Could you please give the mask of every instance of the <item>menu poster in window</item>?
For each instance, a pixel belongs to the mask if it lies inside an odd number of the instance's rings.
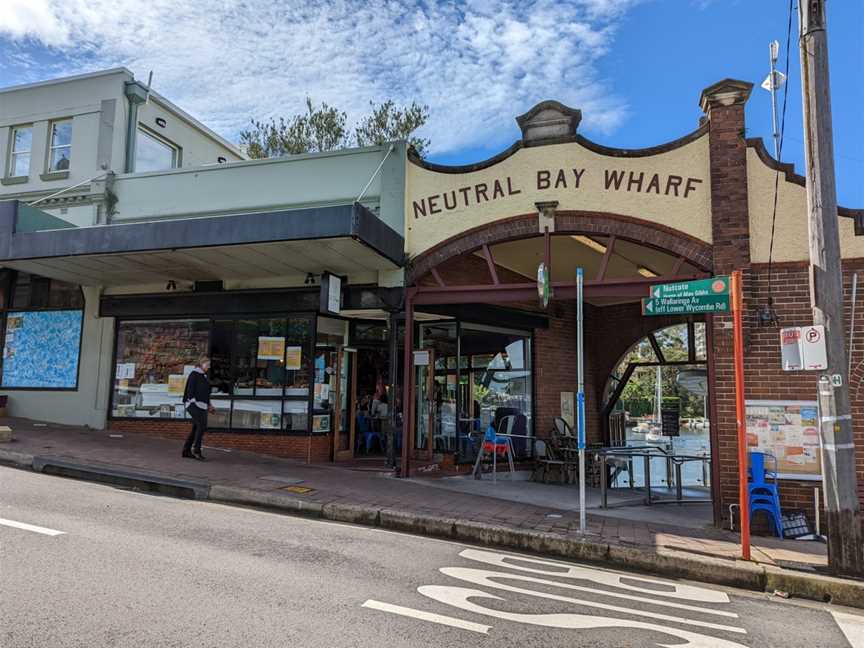
[[[3,353],[4,360],[3,367],[2,386],[8,388],[20,387],[24,388],[75,389],[77,381],[82,325],[82,312],[78,310],[63,311],[30,311],[9,313],[7,317],[7,330]]]
[[[258,336],[258,346],[257,359],[262,360],[273,360],[282,361],[285,355],[285,337]]]
[[[289,346],[284,350],[286,351],[285,360],[285,368],[288,370],[300,370],[302,367],[302,346]]]
[[[313,416],[313,433],[326,433],[330,432],[330,415],[328,414],[326,415],[317,415]]]
[[[777,458],[778,478],[814,480],[821,479],[821,458],[818,407],[815,401],[754,401],[746,402],[747,449],[770,453]],[[773,461],[768,461],[768,468],[773,468]]]
[[[185,389],[186,377],[182,374],[170,374],[168,378],[168,393],[173,394],[183,394]]]
[[[560,392],[560,407],[561,417],[572,430],[575,426],[574,392]]]

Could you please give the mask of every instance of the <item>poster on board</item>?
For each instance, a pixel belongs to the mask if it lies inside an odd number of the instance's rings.
[[[302,367],[302,346],[288,346],[284,349],[286,353],[285,358],[285,368],[288,370],[300,370]]]
[[[7,316],[6,334],[3,352],[3,366],[2,387],[62,389],[74,389],[77,383],[82,327],[82,312],[78,310],[63,311],[34,311],[10,312]]]
[[[273,360],[282,361],[285,354],[285,337],[258,336],[258,346],[257,359],[262,360]]]
[[[766,452],[776,456],[778,477],[784,479],[821,480],[821,458],[818,407],[816,401],[768,401],[755,400],[746,402],[746,421],[748,450]],[[772,468],[773,461],[768,461],[768,469]]]

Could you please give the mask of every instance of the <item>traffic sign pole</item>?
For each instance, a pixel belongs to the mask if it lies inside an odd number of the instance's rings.
[[[744,379],[744,363],[742,313],[743,307],[741,271],[734,271],[731,280],[733,327],[734,369],[736,401],[736,419],[737,423],[739,478],[739,505],[741,532],[741,551],[743,560],[751,560],[750,538],[749,501],[747,472],[748,464],[746,432],[746,421]]]
[[[586,531],[585,457],[586,435],[584,380],[583,333],[583,268],[577,267],[577,379],[578,385],[577,408],[577,436],[579,467],[580,533],[584,535]]]

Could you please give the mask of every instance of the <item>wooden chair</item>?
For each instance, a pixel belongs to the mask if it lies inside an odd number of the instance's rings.
[[[534,443],[535,459],[535,466],[532,476],[532,481],[538,481],[538,476],[545,483],[549,483],[549,474],[551,470],[557,469],[562,483],[566,482],[566,465],[564,461],[556,457],[553,448],[543,440],[539,439],[535,439]]]

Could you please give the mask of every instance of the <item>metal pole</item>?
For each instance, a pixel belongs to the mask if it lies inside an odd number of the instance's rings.
[[[578,389],[577,404],[578,408],[577,415],[577,434],[579,465],[579,491],[580,513],[580,533],[584,535],[586,531],[585,460],[586,432],[585,427],[584,363],[583,344],[583,289],[584,275],[583,268],[577,267],[577,375]]]
[[[737,270],[732,273],[731,282],[733,319],[734,373],[735,384],[739,483],[739,510],[741,533],[741,543],[742,559],[747,560],[751,559],[747,462],[745,396],[744,387],[743,337],[742,312],[742,272]]]
[[[779,162],[780,150],[780,135],[778,130],[777,121],[776,91],[778,87],[775,66],[779,51],[779,42],[775,40],[769,44],[770,76],[770,86],[772,117],[772,133],[774,144],[775,157]]]
[[[401,463],[399,475],[404,478],[409,477],[409,454],[412,450],[413,440],[413,366],[412,358],[413,350],[413,289],[405,288],[405,303],[404,365],[402,401],[403,429]]]
[[[837,573],[864,575],[864,532],[860,507],[848,379],[848,364],[844,323],[841,255],[835,180],[825,0],[800,0],[799,5],[801,69],[803,107],[810,262],[810,291],[814,325],[824,325],[828,367],[820,377],[817,390],[820,409],[822,466],[829,567]]]

